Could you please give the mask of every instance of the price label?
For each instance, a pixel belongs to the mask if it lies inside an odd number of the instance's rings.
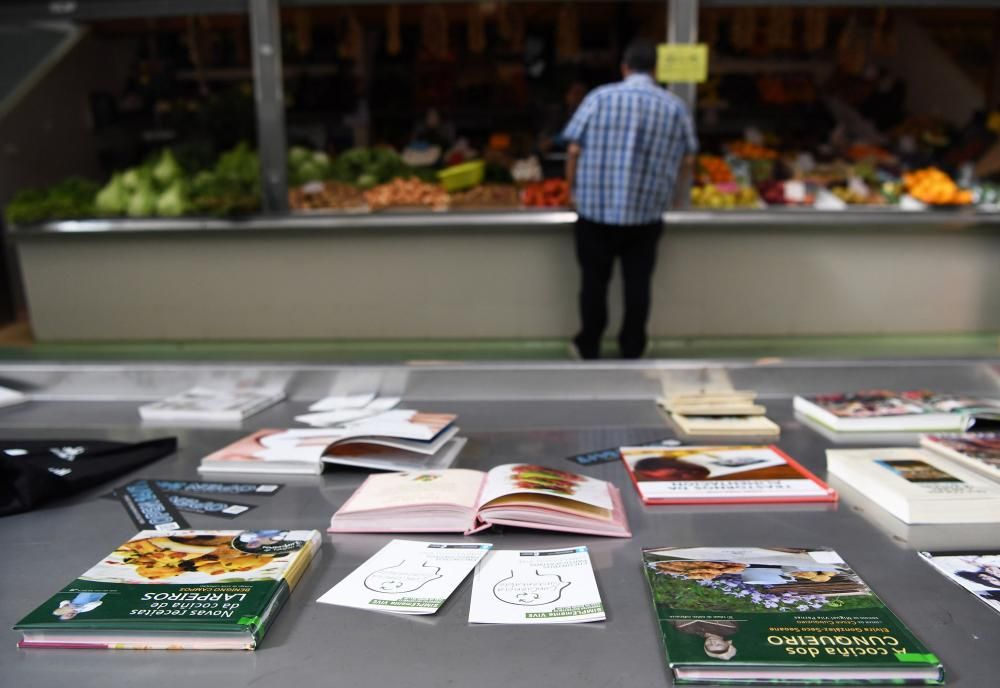
[[[698,44],[661,44],[657,46],[656,80],[665,83],[701,83],[706,81],[708,76],[708,44],[700,43]]]

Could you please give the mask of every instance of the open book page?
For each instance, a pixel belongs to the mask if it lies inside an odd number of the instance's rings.
[[[257,452],[259,458],[266,460],[321,461],[331,445],[355,438],[369,438],[373,441],[423,453],[434,453],[458,431],[453,425],[455,416],[451,414],[425,414],[414,411],[392,411],[381,416],[334,428],[311,429],[295,428],[269,434],[259,439],[263,449]],[[383,417],[391,414],[403,414],[387,419]]]
[[[346,424],[343,428],[352,436],[386,436],[425,441],[432,439],[456,420],[457,416],[453,414],[435,413],[425,413],[413,410],[395,409]]]
[[[380,474],[370,476],[345,505],[338,511],[338,515],[386,509],[396,509],[428,505],[445,505],[473,509],[485,476],[483,472],[467,469],[446,469],[448,470]]]
[[[279,464],[298,463],[320,466],[320,459],[325,443],[318,444],[318,449],[302,448],[294,452],[281,451],[268,446],[271,439],[285,433],[279,429],[262,429],[220,449],[204,458],[201,464],[223,464],[228,463],[247,466],[264,464],[272,462]]]
[[[530,464],[506,464],[493,468],[488,472],[479,504],[481,509],[494,506],[521,504],[581,512],[593,517],[610,519],[614,505],[606,482],[562,470]]]

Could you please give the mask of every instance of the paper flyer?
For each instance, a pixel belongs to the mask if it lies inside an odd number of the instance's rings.
[[[316,601],[323,603],[376,611],[406,614],[435,614],[493,545],[486,543],[440,543],[394,539]]]
[[[525,624],[578,623],[602,620],[606,617],[586,546],[553,550],[519,551],[514,550],[496,551],[489,553],[475,571],[469,623]]]

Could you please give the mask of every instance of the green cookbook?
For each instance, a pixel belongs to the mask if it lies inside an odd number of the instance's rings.
[[[207,531],[195,530],[164,532],[146,530],[134,536],[13,626],[23,634],[18,647],[98,648],[103,649],[255,649],[321,543],[316,530]]]
[[[941,685],[945,671],[939,662],[834,551],[825,549],[694,547],[643,549],[643,562],[667,658],[676,683],[757,684],[782,683],[813,684],[887,683]]]

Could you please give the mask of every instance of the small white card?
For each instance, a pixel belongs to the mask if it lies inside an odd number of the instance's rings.
[[[475,570],[472,600],[469,617],[469,623],[527,624],[576,623],[605,620],[606,616],[597,586],[587,546],[552,550],[517,551],[511,550],[490,552]]]
[[[341,424],[384,413],[392,409],[400,403],[400,397],[380,397],[356,406],[345,406],[296,416],[294,420],[318,427],[326,427]],[[313,405],[309,408],[315,411],[317,406],[328,400],[337,398],[329,397]],[[349,399],[347,396],[340,399]]]
[[[318,599],[318,602],[368,610],[405,614],[434,614],[482,558],[493,546],[487,543],[437,543],[394,539],[368,560]]]
[[[309,410],[314,412],[329,411],[353,408],[359,408],[369,405],[375,398],[377,394],[373,393],[365,393],[342,395],[330,395],[319,400],[310,405]]]

